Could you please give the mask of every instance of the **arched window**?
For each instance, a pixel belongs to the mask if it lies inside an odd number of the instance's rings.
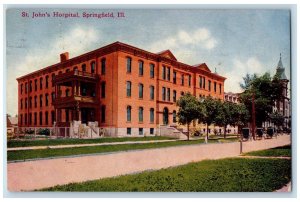
[[[85,72],[86,72],[86,64],[82,64],[82,71]]]
[[[101,59],[101,75],[105,75],[106,71],[106,58],[102,58],[104,59]]]
[[[150,64],[150,78],[154,78],[154,64]]]
[[[101,123],[105,123],[106,111],[106,107],[107,106],[103,105],[101,107]]]
[[[178,122],[176,120],[176,112],[177,111],[173,110],[173,123],[174,123]]]
[[[49,100],[48,102],[49,97],[48,99],[49,95],[47,94],[45,94],[45,106],[48,106]]]
[[[131,122],[131,106],[127,106],[127,122]]]
[[[154,108],[150,108],[150,123],[154,123]]]
[[[126,83],[126,95],[127,97],[131,97],[131,83],[132,82],[128,81]]]
[[[131,71],[132,59],[129,57],[127,57],[127,73],[131,73]]]
[[[143,98],[143,84],[139,84],[139,98]]]
[[[47,74],[46,79],[46,85],[45,83],[46,87],[47,88],[48,88],[49,76]]]
[[[144,68],[144,62],[142,61],[137,62],[139,63],[139,76],[143,76]]]
[[[139,107],[139,122],[143,122],[143,107]]]
[[[91,62],[91,73],[94,74],[95,72],[95,61]]]

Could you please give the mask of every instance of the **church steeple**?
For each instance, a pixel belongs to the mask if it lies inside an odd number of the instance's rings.
[[[285,74],[285,68],[284,68],[282,63],[281,52],[280,55],[280,59],[277,66],[276,71],[276,75],[277,75],[279,79],[283,80],[287,80],[287,78]]]

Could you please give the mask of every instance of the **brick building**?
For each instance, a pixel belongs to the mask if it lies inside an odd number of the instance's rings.
[[[159,53],[152,53],[120,42],[116,42],[73,58],[69,58],[69,53],[61,53],[60,62],[18,78],[18,126],[23,127],[52,127],[54,122],[59,126],[68,126],[72,120],[81,120],[83,124],[92,121],[97,121],[100,127],[104,128],[112,135],[122,136],[126,135],[146,135],[157,134],[157,128],[161,125],[169,125],[176,122],[176,100],[185,93],[189,92],[197,97],[210,96],[224,100],[224,77],[211,72],[205,63],[193,66],[182,63],[177,60],[170,50],[166,50]]]

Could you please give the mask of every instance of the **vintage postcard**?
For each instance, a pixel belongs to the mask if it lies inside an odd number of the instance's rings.
[[[6,87],[7,188],[8,192],[117,192],[210,192],[292,192],[292,174],[291,137],[292,119],[291,66],[292,62],[291,41],[291,9],[252,9],[152,8],[120,9],[97,6],[93,8],[43,7],[9,7],[5,10],[6,22]]]

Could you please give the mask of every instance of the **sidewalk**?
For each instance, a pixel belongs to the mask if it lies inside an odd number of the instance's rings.
[[[169,142],[178,141],[178,139],[174,139],[176,140],[157,140],[139,141],[133,141],[115,142],[97,143],[84,144],[80,144],[62,145],[42,146],[23,147],[19,147],[7,148],[7,151],[14,151],[27,150],[46,149],[50,149],[67,148],[82,147],[97,146],[110,145],[114,145],[133,144],[140,144],[164,142]]]
[[[197,162],[206,159],[219,159],[229,157],[237,157],[240,153],[240,142],[234,142],[232,143],[223,143],[182,146],[134,151],[122,152],[110,154],[92,155],[80,157],[52,159],[13,163],[7,163],[8,173],[8,191],[27,191],[71,183],[72,182],[78,182],[122,175],[150,170],[153,170],[186,164],[192,162]],[[243,152],[247,152],[283,146],[291,143],[290,136],[284,135],[277,138],[257,141],[243,142]]]

